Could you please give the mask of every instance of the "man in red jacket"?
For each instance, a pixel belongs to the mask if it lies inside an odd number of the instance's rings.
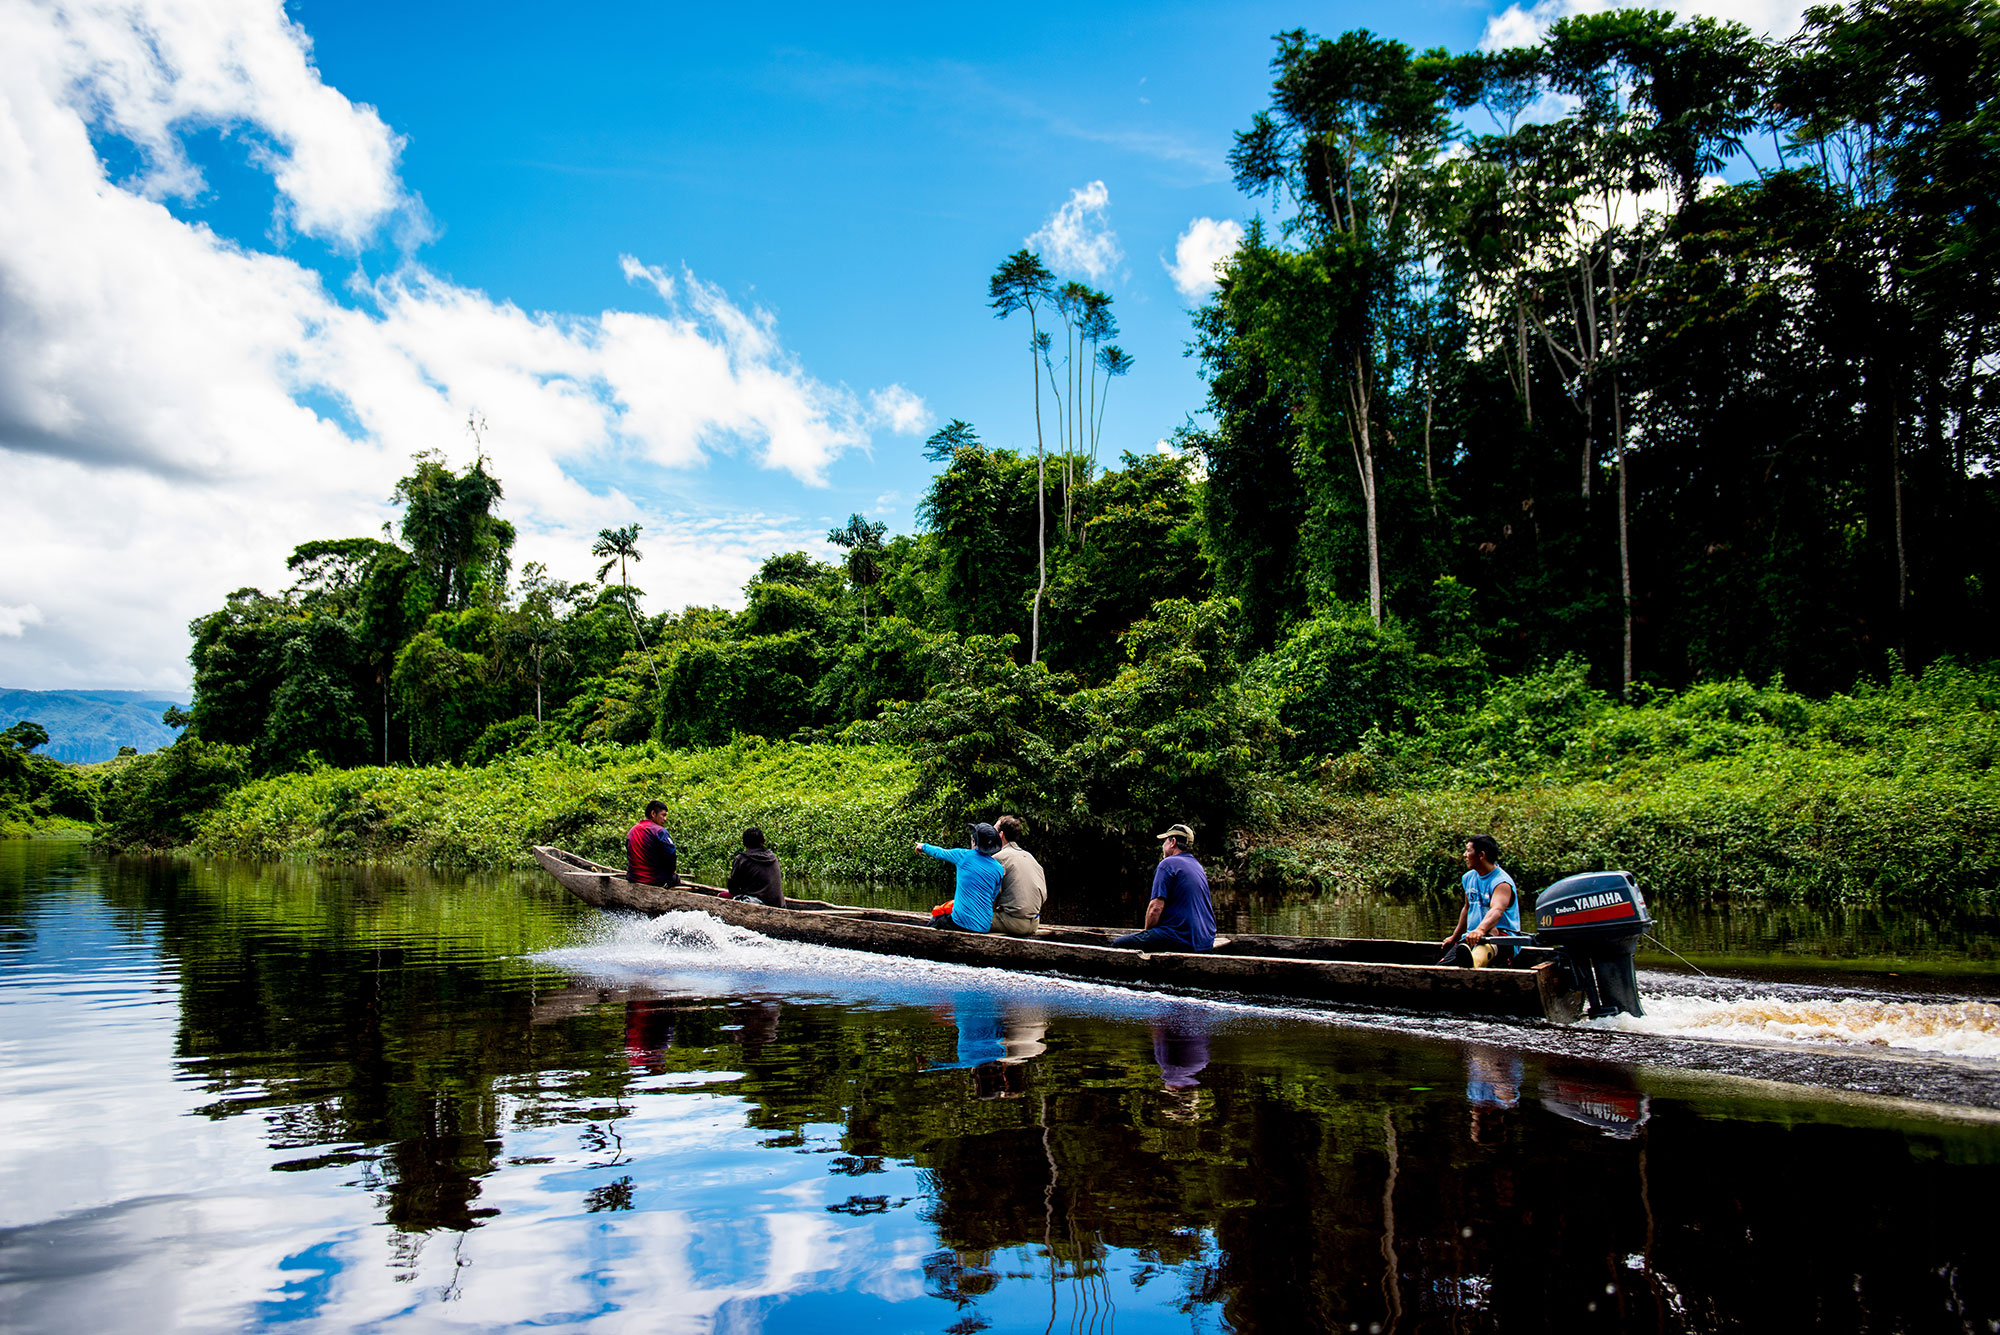
[[[645,819],[630,830],[626,840],[628,856],[627,879],[636,884],[678,886],[681,882],[677,874],[677,850],[673,841],[660,822],[667,809],[664,803],[656,800],[648,803]]]

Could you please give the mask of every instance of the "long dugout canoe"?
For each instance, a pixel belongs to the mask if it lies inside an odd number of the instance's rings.
[[[547,845],[532,848],[537,861],[574,895],[593,907],[655,915],[677,911],[697,911],[772,938],[968,965],[1055,974],[1123,986],[1220,991],[1267,998],[1383,1005],[1423,1011],[1574,1021],[1583,1014],[1584,993],[1564,980],[1549,949],[1525,946],[1511,965],[1474,969],[1439,965],[1437,942],[1254,935],[1219,936],[1212,952],[1147,952],[1111,947],[1110,940],[1132,929],[1046,925],[1035,938],[938,930],[924,913],[859,907],[788,898],[783,910],[750,901],[720,899],[715,887],[689,882],[671,888],[632,883],[620,871]]]

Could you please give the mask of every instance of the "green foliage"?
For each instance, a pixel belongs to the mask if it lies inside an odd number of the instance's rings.
[[[97,818],[98,784],[87,772],[34,752],[49,741],[49,732],[36,721],[20,720],[0,733],[0,837],[66,832]]]
[[[690,643],[677,647],[667,661],[660,698],[658,736],[669,746],[714,746],[739,733],[770,738],[785,738],[812,722],[812,682],[818,675],[817,647],[808,633],[797,630],[738,640]]]
[[[371,739],[354,687],[364,654],[358,637],[347,624],[330,618],[312,617],[297,627],[285,642],[281,681],[271,696],[271,710],[252,750],[257,768],[270,771],[293,767],[313,756],[334,763],[355,763],[366,756]]]
[[[883,717],[890,734],[908,748],[918,767],[913,800],[919,807],[940,809],[954,824],[1012,811],[1060,840],[1073,829],[1077,783],[1066,762],[1069,750],[1088,725],[1088,716],[1073,679],[1051,671],[1046,664],[1020,664],[1014,658],[1014,636],[943,637],[934,644],[931,670],[935,684],[921,700],[891,703]]]
[[[108,847],[126,851],[168,848],[192,841],[202,818],[245,782],[251,769],[246,749],[185,736],[173,745],[156,752],[113,764],[104,781],[99,841]]]
[[[862,595],[865,622],[868,592],[881,580],[880,556],[887,527],[885,523],[868,520],[859,513],[853,513],[845,525],[827,532],[827,541],[847,552],[844,564],[848,580]]]
[[[1290,755],[1307,759],[1339,755],[1353,748],[1372,727],[1399,732],[1409,724],[1417,688],[1417,650],[1400,622],[1377,626],[1363,609],[1348,609],[1299,621],[1274,652],[1257,660],[1251,669],[1254,676],[1279,701],[1279,718],[1293,737]]]
[[[909,848],[913,839],[940,835],[936,820],[904,802],[915,775],[907,755],[888,746],[797,745],[745,739],[713,749],[669,753],[654,745],[578,747],[561,743],[533,752],[516,751],[485,767],[318,769],[260,779],[233,793],[202,822],[194,846],[207,853],[264,858],[376,859],[455,867],[531,866],[530,845],[549,842],[622,867],[624,835],[651,799],[667,803],[666,825],[680,846],[683,872],[718,883],[746,826],[760,826],[790,872],[899,878],[923,871]]]
[[[821,644],[834,644],[844,637],[844,616],[833,599],[819,588],[758,581],[747,586],[747,607],[732,626],[734,637],[746,640],[763,636],[804,635]]]
[[[470,627],[459,614],[438,613],[428,627],[407,642],[396,657],[393,680],[395,694],[410,727],[409,749],[412,759],[420,763],[455,758],[484,730],[486,718],[490,717],[491,680],[487,656],[457,646],[478,642],[474,632],[488,617],[474,611]]]
[[[1077,487],[1076,510],[1081,519],[1075,547],[1064,552],[1050,583],[1046,654],[1054,665],[1093,683],[1110,679],[1123,663],[1118,638],[1128,627],[1147,616],[1155,598],[1172,597],[1201,601],[1209,591],[1209,563],[1201,548],[1200,523],[1189,463],[1180,456],[1124,454],[1123,467]]]
[[[936,476],[916,515],[933,539],[937,563],[931,605],[935,628],[966,635],[1025,634],[1028,628],[1028,600],[1034,588],[1036,479],[1035,463],[1009,450],[970,445],[955,449],[946,468]]]
[[[889,702],[922,700],[934,680],[933,668],[944,637],[927,631],[907,619],[892,616],[878,619],[860,639],[848,645],[837,659],[823,668],[812,689],[815,715],[830,721],[872,721]]]
[[[1150,619],[1136,623],[1124,638],[1130,663],[1110,684],[1086,694],[1090,725],[1065,758],[1083,787],[1079,809],[1136,861],[1163,824],[1178,820],[1193,824],[1198,838],[1220,846],[1227,835],[1266,824],[1278,809],[1283,796],[1270,765],[1285,736],[1268,694],[1243,682],[1238,662],[1243,629],[1240,608],[1232,601],[1169,599],[1155,604]]]
[[[498,480],[485,471],[483,454],[458,474],[453,474],[436,451],[427,451],[414,456],[415,471],[398,482],[393,498],[405,507],[399,531],[414,559],[419,584],[428,590],[431,611],[462,610],[473,602],[476,590],[483,587],[491,597],[505,588],[515,529],[491,513],[504,494]]]
[[[487,764],[517,750],[532,749],[536,744],[552,738],[552,730],[529,714],[489,725],[466,750],[464,764],[475,767]]]
[[[1892,648],[1908,663],[1995,653],[1992,466],[2000,425],[1993,346],[2000,169],[2000,41],[1988,10],[1930,0],[1868,0],[1816,10],[1798,38],[1780,47],[1729,23],[1628,8],[1571,16],[1522,49],[1417,56],[1365,33],[1277,38],[1270,105],[1237,139],[1231,162],[1243,190],[1281,196],[1271,234],[1254,224],[1195,328],[1215,427],[1188,435],[1208,463],[1203,509],[1219,592],[1244,602],[1256,648],[1272,647],[1300,614],[1364,600],[1378,542],[1385,601],[1432,654],[1422,609],[1439,574],[1481,594],[1480,648],[1507,672],[1574,652],[1607,677],[1629,657],[1635,680],[1664,686],[1779,672],[1817,694],[1845,687]],[[1752,180],[1703,188],[1753,135],[1776,154]]]
[[[764,561],[746,589],[746,593],[753,593],[762,586],[783,586],[828,598],[835,596],[840,589],[841,575],[836,568],[812,558],[802,550],[775,554]]]
[[[22,720],[0,732],[0,748],[19,753],[31,752],[36,748],[47,744],[51,734],[40,724],[30,720]]]
[[[1235,659],[1241,616],[1234,604],[1167,600],[1126,634],[1128,666],[1105,687],[1086,689],[1044,665],[1015,663],[1011,638],[943,641],[937,649],[937,683],[921,701],[892,704],[884,723],[912,752],[920,773],[913,800],[959,819],[990,819],[1004,809],[1028,818],[1044,848],[1078,863],[1130,867],[1143,860],[1159,823],[1185,819],[1219,843],[1232,829],[1266,821],[1278,806],[1280,789],[1267,767],[1281,735],[1268,699],[1242,684]]]
[[[1475,710],[1402,738],[1373,733],[1337,768],[1316,815],[1307,814],[1255,856],[1261,875],[1329,887],[1359,883],[1419,892],[1446,883],[1460,839],[1487,830],[1502,840],[1506,864],[1532,886],[1581,870],[1626,868],[1668,894],[1758,893],[1817,898],[1917,900],[1991,891],[1990,867],[2000,848],[2000,671],[1945,664],[1822,701],[1741,681],[1712,683],[1636,705],[1615,704],[1588,686],[1580,662],[1568,660],[1524,678],[1496,683]]]

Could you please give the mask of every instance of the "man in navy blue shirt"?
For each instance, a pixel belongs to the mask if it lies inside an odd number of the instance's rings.
[[[1143,930],[1113,939],[1113,946],[1166,951],[1209,951],[1214,944],[1215,926],[1208,882],[1203,869],[1190,853],[1194,833],[1187,824],[1175,824],[1158,837],[1162,842],[1162,858],[1156,869]]]

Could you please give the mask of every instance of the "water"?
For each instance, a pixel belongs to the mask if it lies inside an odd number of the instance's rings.
[[[0,1331],[497,1329],[763,1331],[1765,1330],[1995,1330],[2000,1314],[1991,1203],[2000,1179],[2000,1025],[1970,942],[1933,941],[1933,973],[1861,985],[1752,969],[1716,979],[1647,970],[1648,1016],[1567,1028],[1160,995],[771,942],[694,915],[626,921],[573,907],[536,879],[95,859],[73,847],[0,845]],[[1235,905],[1239,928],[1302,910]]]

